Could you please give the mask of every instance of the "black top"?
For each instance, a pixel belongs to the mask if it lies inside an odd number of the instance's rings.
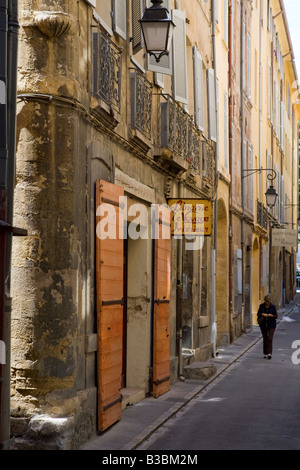
[[[258,319],[260,317],[262,313],[272,314],[274,316],[272,317],[268,317],[264,320],[266,320],[262,326],[261,324],[262,327],[270,329],[275,329],[277,324],[276,325],[276,320],[278,316],[277,313],[276,307],[275,305],[271,303],[269,307],[267,308],[264,302],[259,307],[257,314]]]

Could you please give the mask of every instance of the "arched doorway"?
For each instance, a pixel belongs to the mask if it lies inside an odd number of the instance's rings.
[[[217,346],[221,346],[230,343],[230,323],[229,325],[228,292],[229,287],[228,283],[228,219],[224,201],[221,198],[218,202],[218,216],[217,239],[217,259],[216,282],[216,308],[217,330]]]

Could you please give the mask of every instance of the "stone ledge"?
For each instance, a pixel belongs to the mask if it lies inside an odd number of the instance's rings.
[[[122,410],[123,410],[128,406],[130,406],[138,403],[145,398],[145,391],[141,389],[129,388],[123,388],[125,389],[121,389],[122,399]]]
[[[183,375],[187,378],[191,379],[195,379],[206,380],[209,378],[217,372],[217,369],[215,364],[207,362],[194,362],[184,367]]]

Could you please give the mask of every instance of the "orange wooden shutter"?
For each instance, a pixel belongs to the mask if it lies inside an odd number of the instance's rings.
[[[100,204],[108,204],[115,213],[115,218],[109,219],[116,230],[116,239],[108,238],[101,240],[97,232],[96,243],[96,272],[97,294],[97,322],[98,344],[97,356],[98,390],[98,430],[103,431],[120,419],[122,412],[122,397],[120,392],[121,386],[122,364],[123,320],[123,239],[119,237],[119,197],[124,195],[124,188],[98,179],[96,187],[96,203],[98,208]],[[100,219],[99,215],[96,220],[99,225]]]
[[[154,318],[153,341],[153,396],[157,397],[167,392],[170,388],[170,328],[169,324],[170,308],[170,266],[171,240],[159,238],[155,240],[154,282]],[[159,237],[162,237],[162,224],[164,220],[159,220]],[[165,222],[169,224],[169,218]]]

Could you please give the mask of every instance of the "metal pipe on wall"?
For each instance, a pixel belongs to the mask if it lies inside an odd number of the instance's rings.
[[[8,0],[0,0],[0,97],[0,191],[0,221],[1,225],[5,225],[7,216],[6,210],[7,202],[7,158],[8,154],[7,145],[7,53],[8,21]],[[0,448],[5,448],[5,443],[9,438],[9,414],[8,410],[9,402],[7,404],[7,388],[10,384],[6,382],[10,380],[8,372],[9,364],[7,364],[7,334],[5,308],[6,248],[6,232],[2,229],[0,232],[0,335],[1,347],[0,370]]]
[[[7,100],[8,120],[7,124],[8,136],[8,155],[7,178],[7,221],[10,226],[13,222],[14,187],[15,183],[15,174],[16,130],[16,112],[17,90],[17,68],[18,46],[19,23],[18,20],[18,0],[10,0],[8,10],[8,50],[7,54],[8,66],[8,73],[9,81],[7,91]],[[10,292],[11,255],[12,239],[12,234],[9,234],[7,238],[7,251],[6,274],[6,291]]]
[[[176,320],[176,335],[177,343],[178,365],[178,374],[180,378],[183,374],[183,367],[182,344],[182,293],[183,271],[183,239],[181,234],[177,240],[177,271],[176,294],[176,313],[177,311]],[[180,199],[183,197],[183,186],[182,182],[178,182],[178,195]],[[176,236],[173,238],[176,239]]]
[[[213,58],[214,80],[215,105],[216,121],[216,132],[215,155],[215,197],[213,207],[214,205],[214,225],[213,246],[211,260],[212,269],[211,270],[211,341],[213,349],[213,356],[217,355],[216,354],[217,326],[216,301],[216,282],[217,260],[217,239],[218,217],[218,145],[218,110],[217,87],[217,75],[216,62],[217,64],[216,51],[215,34],[216,10],[217,4],[215,0],[212,0],[211,9],[212,31],[212,40]]]
[[[243,99],[244,93],[244,66],[245,68],[244,52],[243,48],[245,43],[245,32],[243,28],[244,12],[244,0],[241,0],[240,8],[241,8],[240,26],[241,30],[241,37],[240,50],[241,58],[240,63],[241,67],[240,74],[240,100],[241,98],[240,107],[240,121],[241,143],[241,195],[242,201],[243,213],[241,221],[241,237],[242,259],[242,330],[244,329],[245,323],[245,264],[246,264],[244,232],[245,228],[244,227],[245,222],[244,219],[245,216],[244,203],[245,185],[243,176],[244,164],[244,103]]]
[[[18,28],[18,0],[0,0],[0,55],[2,59],[0,63],[0,116],[1,125],[0,130],[0,221],[1,225],[0,236],[0,331],[1,349],[6,357],[1,357],[0,368],[0,449],[8,449],[14,440],[10,438],[10,354],[11,332],[11,309],[10,286],[12,237],[19,230],[12,228],[13,214],[14,185],[15,179],[16,125],[17,72]]]
[[[234,252],[232,232],[233,218],[232,214],[233,200],[233,187],[232,183],[234,175],[233,158],[234,153],[233,144],[233,97],[232,90],[233,86],[232,75],[232,52],[233,42],[232,38],[233,30],[233,7],[232,0],[229,1],[228,18],[228,43],[229,71],[228,78],[229,82],[228,86],[230,91],[229,96],[229,168],[231,179],[231,184],[229,190],[229,231],[230,229],[229,238],[229,304],[230,326],[230,339],[233,340],[231,321],[234,307],[233,290],[233,262]]]

